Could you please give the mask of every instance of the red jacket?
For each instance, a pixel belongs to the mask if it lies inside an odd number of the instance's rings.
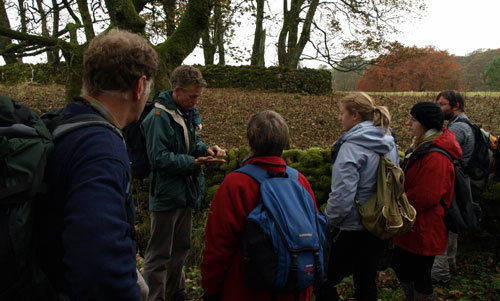
[[[203,251],[203,260],[201,264],[202,286],[207,296],[221,294],[223,300],[271,300],[271,292],[253,290],[244,285],[243,270],[242,237],[247,217],[260,201],[259,183],[246,174],[233,172],[226,176],[223,182],[217,191],[212,201],[208,218],[206,229],[205,247]],[[276,172],[285,172],[286,164],[282,158],[273,156],[267,157],[259,157],[250,159],[247,163],[255,164],[267,170],[272,170]],[[311,195],[314,200],[314,195],[309,183],[303,175],[299,173],[299,181]],[[310,300],[312,293],[312,286],[300,292],[300,300]],[[293,300],[294,295],[278,295],[278,300]]]
[[[444,214],[444,210],[440,202],[442,198],[446,205],[450,206],[453,193],[453,189],[455,177],[453,164],[445,155],[437,152],[431,152],[416,159],[410,165],[405,174],[405,191],[411,205],[416,209],[417,213],[416,221],[411,230],[401,236],[393,238],[394,244],[407,251],[416,254],[429,256],[438,255],[444,253],[446,249],[448,236],[448,232],[443,220]],[[457,142],[453,133],[445,128],[443,133],[432,142],[431,145],[440,147],[448,152],[454,158],[459,160],[462,156],[462,150]]]

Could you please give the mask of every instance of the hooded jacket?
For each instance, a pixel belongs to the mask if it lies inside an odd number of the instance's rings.
[[[149,208],[153,211],[166,211],[176,209],[192,207],[197,208],[200,204],[204,194],[205,180],[201,167],[194,164],[195,158],[205,155],[207,147],[195,131],[201,127],[201,119],[196,108],[192,108],[192,122],[187,126],[181,113],[173,99],[171,90],[159,94],[155,107],[142,122],[141,129],[145,138],[148,152],[148,158],[151,166]]]
[[[256,300],[273,300],[271,292],[254,290],[244,285],[244,272],[242,242],[247,217],[260,201],[260,188],[259,183],[249,176],[243,173],[233,172],[226,176],[212,200],[206,228],[205,247],[203,251],[203,260],[201,264],[202,286],[207,296],[220,296],[221,300],[251,301]],[[246,162],[249,164],[255,164],[267,171],[284,172],[287,165],[281,157],[268,156],[252,158]],[[314,194],[307,179],[300,172],[298,181],[311,195],[314,201]],[[310,300],[312,293],[312,286],[299,293],[299,300]],[[275,301],[294,300],[294,294],[277,294]]]
[[[339,148],[332,170],[332,179],[331,190],[325,211],[325,215],[329,218],[329,223],[343,230],[354,231],[363,230],[364,226],[362,225],[355,201],[356,196],[361,204],[364,204],[376,191],[376,187],[377,171],[379,163],[379,154],[385,154],[388,158],[399,166],[399,157],[397,147],[392,136],[385,134],[385,130],[379,126],[374,126],[372,121],[365,121],[356,125],[340,137],[334,144],[334,149]]]
[[[416,209],[417,213],[416,221],[411,230],[400,236],[393,238],[394,244],[407,251],[416,254],[429,256],[438,255],[444,253],[446,249],[448,236],[448,232],[443,220],[444,214],[444,209],[439,201],[443,200],[446,205],[450,206],[453,193],[455,176],[453,163],[442,153],[434,152],[430,152],[427,154],[419,157],[412,161],[405,172],[405,190],[409,203]],[[445,128],[442,134],[433,140],[428,147],[436,146],[445,150],[454,158],[458,160],[462,155],[461,149],[452,132]],[[415,154],[422,150],[424,146],[420,146],[412,153]]]

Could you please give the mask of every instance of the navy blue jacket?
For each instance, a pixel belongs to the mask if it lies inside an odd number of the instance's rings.
[[[131,202],[131,210],[126,210],[126,190],[129,183],[130,165],[125,146],[120,137],[110,129],[102,126],[92,126],[76,130],[57,140],[48,162],[46,177],[51,187],[51,193],[43,223],[48,228],[44,231],[45,242],[41,253],[44,257],[45,269],[58,290],[69,296],[73,300],[140,300],[140,292],[137,284],[135,243],[131,234],[131,226],[127,219],[127,212],[135,212]],[[84,113],[100,114],[91,108],[77,103],[69,103],[62,112],[69,117]],[[132,224],[136,216],[131,216]]]

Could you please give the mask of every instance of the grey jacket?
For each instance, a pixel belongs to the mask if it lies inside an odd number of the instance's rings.
[[[454,133],[457,141],[462,149],[463,155],[460,161],[465,169],[468,164],[473,154],[475,143],[475,139],[473,129],[465,122],[460,121],[465,120],[470,121],[466,115],[462,112],[451,119],[447,125],[448,129]]]
[[[325,211],[325,214],[329,220],[329,223],[343,230],[355,231],[364,229],[355,202],[356,193],[361,205],[368,200],[376,190],[377,171],[379,162],[379,154],[386,154],[388,158],[399,166],[399,157],[397,147],[392,136],[386,135],[381,127],[375,127],[371,121],[366,121],[356,125],[338,139],[336,143],[341,145],[332,170],[332,178],[331,191]]]

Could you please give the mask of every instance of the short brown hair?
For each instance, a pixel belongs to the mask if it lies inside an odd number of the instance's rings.
[[[254,115],[250,119],[247,129],[247,138],[254,156],[281,156],[283,149],[288,148],[289,146],[289,130],[285,121],[281,115],[273,111],[267,110]]]
[[[459,106],[459,110],[463,112],[464,112],[464,110],[465,102],[463,97],[458,91],[450,90],[446,90],[439,93],[436,98],[437,102],[441,96],[442,97],[448,100],[449,104],[451,107],[455,107],[458,102]]]
[[[124,30],[116,29],[112,29],[108,32],[100,35],[91,40],[87,49],[85,52],[83,62],[83,88],[86,94],[96,96],[105,91],[116,91],[123,92],[129,90],[141,76],[145,75],[148,81],[155,77],[158,67],[158,55],[146,39],[139,35]]]
[[[201,71],[197,68],[192,66],[186,65],[181,65],[174,69],[171,75],[171,79],[172,89],[178,86],[183,88],[187,88],[193,84],[198,88],[202,88],[206,87],[206,82],[203,77]]]

